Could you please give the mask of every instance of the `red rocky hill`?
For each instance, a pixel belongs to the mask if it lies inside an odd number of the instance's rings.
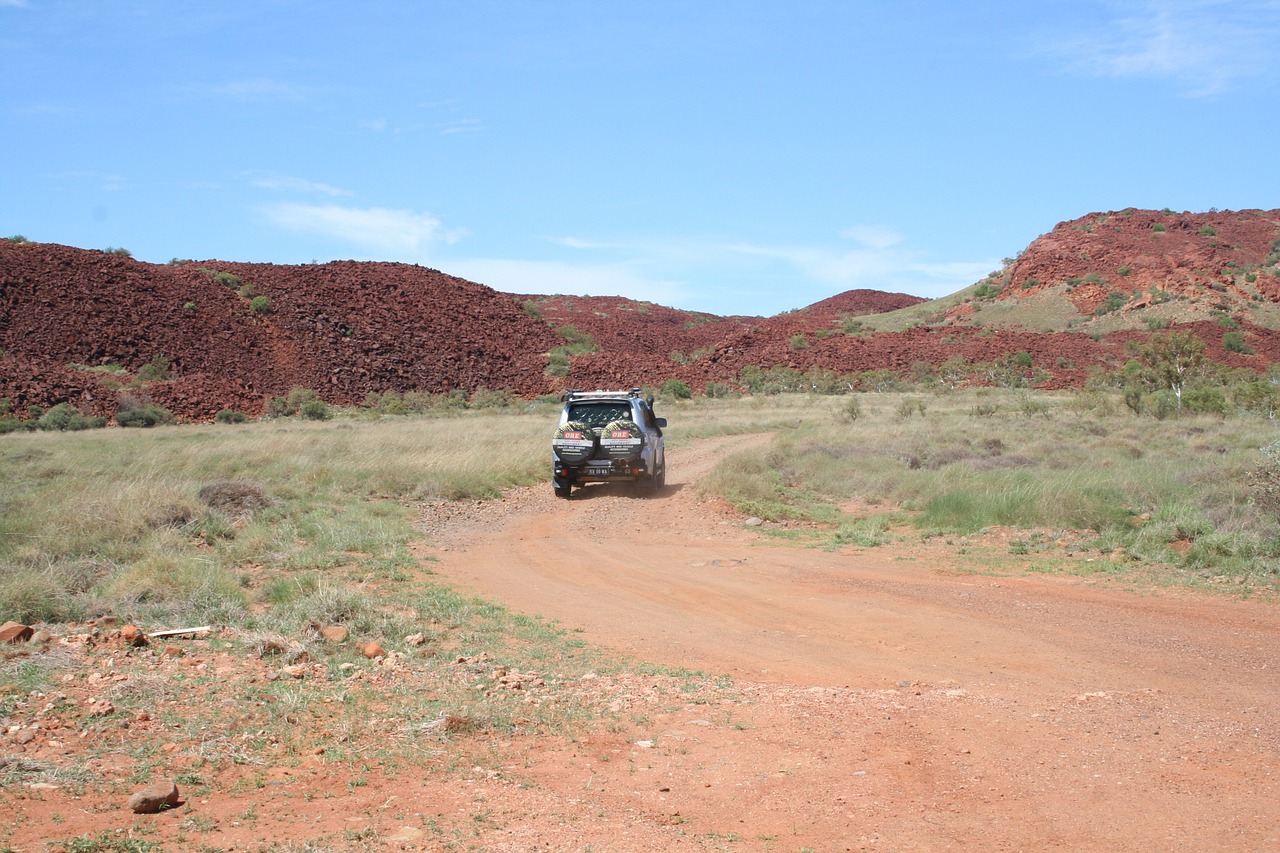
[[[1043,387],[1079,387],[1091,367],[1123,364],[1125,342],[1173,323],[1203,338],[1208,357],[1223,364],[1262,371],[1280,356],[1280,210],[1193,214],[1129,210],[1062,222],[987,280],[933,305],[905,294],[852,290],[775,318],[718,317],[614,297],[515,296],[426,268],[402,264],[342,262],[293,266],[210,261],[154,265],[107,253],[48,244],[0,241],[0,392],[18,414],[69,400],[88,413],[112,414],[124,395],[148,397],[187,419],[207,419],[224,407],[259,413],[267,399],[299,386],[315,389],[330,403],[357,404],[371,392],[506,389],[527,397],[571,387],[628,387],[681,379],[698,392],[710,383],[735,384],[745,368],[817,369],[844,375],[882,369],[905,375],[956,364],[1005,363],[1013,353],[1028,353],[1033,363],[1025,375]],[[597,349],[570,355],[567,376],[548,370],[548,356],[568,342],[585,340]],[[169,379],[139,384],[139,371],[159,355],[169,360]],[[1238,324],[1251,354],[1225,351],[1223,321]],[[980,369],[968,381],[985,381]]]

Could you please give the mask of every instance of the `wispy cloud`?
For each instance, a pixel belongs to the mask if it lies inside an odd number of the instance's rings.
[[[13,8],[30,8],[30,3],[26,0],[0,0],[0,8],[4,7]]]
[[[455,243],[465,232],[460,229],[447,229],[434,215],[402,209],[345,207],[338,205],[311,205],[295,203],[281,203],[260,208],[268,221],[277,226],[294,232],[320,235],[371,250],[396,254],[401,259],[418,256],[434,245]]]
[[[1177,82],[1188,96],[1211,96],[1229,89],[1242,80],[1272,73],[1280,66],[1274,46],[1280,34],[1280,2],[1273,0],[1126,0],[1115,6],[1119,14],[1087,32],[1050,37],[1044,48],[1076,72],[1105,77],[1165,79]]]
[[[659,300],[648,293],[669,293],[706,299],[708,293],[691,294],[680,282],[706,279],[709,275],[723,284],[711,286],[741,305],[743,313],[771,313],[798,307],[845,290],[866,288],[934,297],[947,295],[970,285],[1000,264],[994,259],[936,261],[908,245],[907,237],[889,225],[858,225],[845,229],[840,236],[857,245],[836,241],[825,244],[778,244],[693,238],[601,241],[574,237],[557,237],[550,242],[579,254],[610,258],[610,265],[569,261],[556,271],[562,275],[567,267],[585,270],[581,293],[604,293],[608,286],[629,286],[635,290],[614,290],[612,294]],[[538,292],[580,292],[544,288]]]
[[[478,119],[468,118],[462,118],[454,120],[438,123],[436,129],[440,135],[446,135],[469,134],[476,133],[484,129],[481,123]]]
[[[257,178],[250,181],[251,185],[266,189],[295,191],[337,197],[354,195],[351,191],[341,189],[323,183],[315,182],[300,178],[283,176]]]

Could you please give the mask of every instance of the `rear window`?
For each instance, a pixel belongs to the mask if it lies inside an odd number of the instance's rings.
[[[581,402],[571,404],[569,411],[569,421],[580,421],[592,427],[603,427],[615,420],[631,420],[630,406],[626,403],[614,402]]]

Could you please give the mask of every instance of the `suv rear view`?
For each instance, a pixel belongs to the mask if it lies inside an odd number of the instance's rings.
[[[639,388],[628,391],[569,391],[564,396],[564,404],[552,445],[552,478],[555,495],[569,498],[574,487],[590,482],[631,481],[639,493],[652,493],[665,484],[665,456],[662,430],[666,425],[666,420],[653,414],[653,398],[642,398]]]

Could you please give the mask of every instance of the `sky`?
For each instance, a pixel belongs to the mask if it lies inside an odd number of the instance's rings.
[[[1002,0],[998,2],[827,0],[418,0],[0,0],[0,235],[95,249],[126,248],[139,260],[161,263],[177,258],[294,264],[346,259],[416,263],[517,294],[615,295],[719,315],[773,315],[859,287],[938,298],[973,284],[1062,220],[1129,207],[1201,211],[1280,207],[1280,0]]]

